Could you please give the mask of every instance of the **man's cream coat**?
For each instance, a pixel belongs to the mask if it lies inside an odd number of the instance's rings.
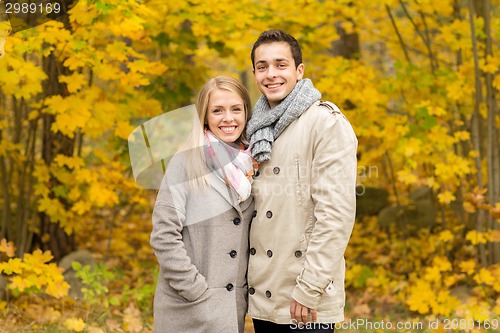
[[[248,276],[249,298],[249,314],[252,318],[266,320],[281,324],[290,324],[290,302],[292,297],[300,303],[318,311],[318,322],[330,323],[342,321],[345,302],[344,280],[345,276],[344,253],[353,228],[356,202],[355,191],[357,168],[356,152],[357,148],[357,139],[349,122],[336,106],[330,103],[317,102],[286,128],[273,145],[271,159],[260,165],[259,174],[254,180],[253,189],[257,214],[251,224],[250,237],[250,255]]]

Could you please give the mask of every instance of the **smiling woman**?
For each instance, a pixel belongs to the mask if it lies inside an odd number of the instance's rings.
[[[154,300],[154,322],[155,332],[204,332],[243,333],[247,306],[247,286],[246,277],[249,247],[248,242],[249,226],[254,214],[254,205],[251,193],[251,182],[256,166],[247,147],[243,133],[250,110],[250,101],[247,91],[241,83],[231,77],[219,76],[208,81],[201,89],[196,103],[197,113],[190,144],[171,159],[157,198],[153,213],[153,230],[151,236],[151,243],[160,266],[158,282]]]
[[[242,98],[236,93],[229,90],[217,89],[211,92],[209,100],[208,111],[206,117],[206,123],[210,131],[221,140],[227,143],[232,143],[239,139],[244,129],[246,119],[245,115],[246,113]]]

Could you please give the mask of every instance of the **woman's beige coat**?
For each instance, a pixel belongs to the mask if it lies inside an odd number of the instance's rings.
[[[244,320],[247,308],[247,285],[246,276],[248,260],[248,237],[249,225],[254,212],[253,197],[238,205],[236,193],[214,175],[208,175],[210,186],[204,190],[193,190],[187,185],[185,171],[186,165],[182,158],[174,158],[170,163],[157,198],[153,213],[153,230],[151,236],[151,243],[160,266],[157,286],[154,301],[154,327],[156,333],[243,333]]]
[[[270,160],[260,164],[260,175],[254,179],[253,190],[257,214],[252,223],[250,234],[250,256],[248,277],[249,291],[249,315],[253,318],[271,321],[282,324],[290,324],[290,304],[292,297],[303,305],[318,310],[318,322],[331,323],[343,320],[345,297],[344,285],[345,271],[344,253],[353,228],[355,213],[355,188],[357,169],[356,153],[357,139],[350,124],[334,104],[316,102],[299,118],[289,125],[273,144]]]

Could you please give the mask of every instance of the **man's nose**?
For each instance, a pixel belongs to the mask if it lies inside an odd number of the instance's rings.
[[[269,66],[267,74],[268,79],[269,78],[273,78],[277,76],[277,69],[273,66]]]

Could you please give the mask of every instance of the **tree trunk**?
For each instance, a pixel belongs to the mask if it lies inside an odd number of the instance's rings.
[[[491,73],[485,73],[486,83],[486,104],[488,109],[487,134],[487,146],[488,184],[488,200],[492,206],[500,201],[499,195],[500,191],[500,169],[498,132],[496,126],[496,119],[497,113],[495,90],[493,83],[494,75]],[[484,20],[484,31],[486,38],[485,58],[493,57],[491,26],[490,1],[484,0],[481,13]],[[490,257],[489,264],[500,263],[500,244],[491,242],[489,246]],[[488,230],[499,230],[499,225],[495,219],[490,215],[488,219]]]
[[[50,217],[44,213],[39,213],[39,234],[35,235],[33,243],[33,247],[38,247],[44,250],[50,250],[57,261],[76,248],[75,240],[73,235],[68,235],[60,226],[58,222],[52,221]],[[43,137],[42,142],[42,159],[48,167],[57,155],[74,156],[75,140],[59,133],[53,133],[51,127],[55,120],[55,115],[45,114],[42,120],[42,133]],[[44,98],[56,95],[67,96],[68,92],[64,84],[59,83],[59,75],[71,75],[70,71],[66,68],[57,60],[53,54],[51,54],[43,59],[43,68],[48,77],[44,85]],[[52,177],[50,182],[51,188],[59,185],[58,180]],[[62,202],[65,207],[69,208],[68,203]]]
[[[474,22],[475,13],[473,0],[469,0],[469,17],[473,49],[474,59],[475,86],[474,105],[474,109],[471,122],[472,134],[472,139],[474,148],[478,153],[475,159],[475,163],[477,171],[477,185],[481,190],[483,187],[483,179],[481,169],[481,158],[482,154],[481,149],[481,141],[480,134],[481,132],[480,115],[479,111],[481,103],[483,99],[479,65],[477,40]],[[485,214],[484,210],[479,210],[476,217],[476,228],[478,232],[484,232],[484,220]],[[479,244],[479,259],[482,265],[486,267],[488,263],[486,249],[484,244]]]
[[[335,25],[338,34],[340,38],[332,43],[332,54],[335,56],[339,56],[348,59],[360,59],[360,50],[359,35],[356,33],[346,33],[339,21]]]

